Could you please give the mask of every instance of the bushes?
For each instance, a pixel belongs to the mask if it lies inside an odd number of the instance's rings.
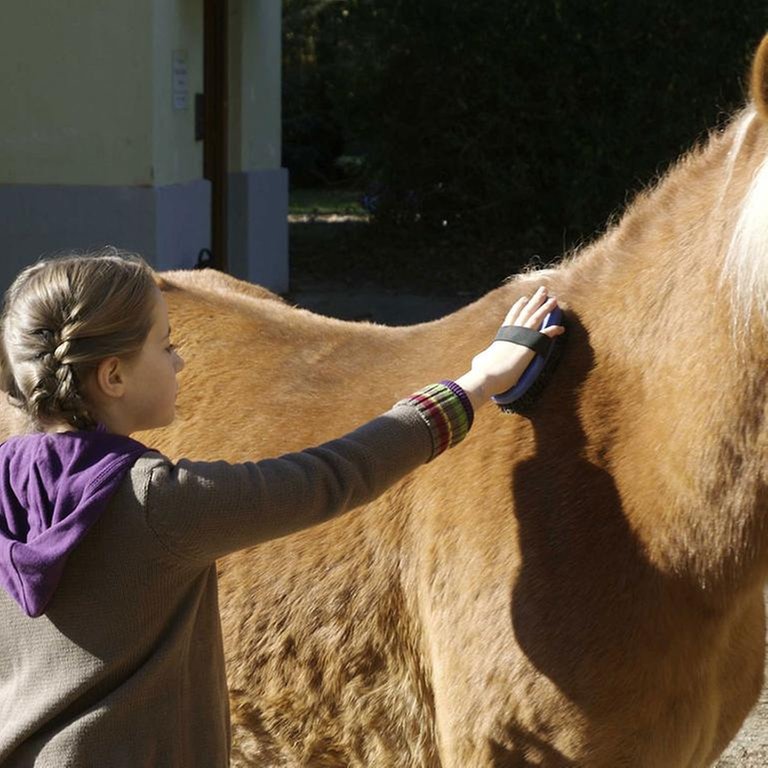
[[[338,125],[346,154],[365,154],[365,184],[375,192],[377,223],[453,230],[485,240],[520,239],[549,258],[574,243],[591,236],[624,200],[744,101],[742,85],[752,51],[768,25],[768,11],[762,0],[739,0],[729,5],[711,0],[624,2],[604,0],[417,0],[341,0],[313,3],[286,0],[286,32],[294,42],[286,43],[285,110],[289,122],[300,106]],[[302,97],[297,98],[297,53],[304,50]]]

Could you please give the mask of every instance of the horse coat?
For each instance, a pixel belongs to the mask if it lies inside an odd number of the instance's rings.
[[[683,159],[600,239],[552,269],[519,276],[473,304],[439,321],[405,329],[346,323],[290,307],[262,290],[213,273],[170,273],[162,276],[175,334],[187,361],[175,425],[141,437],[174,458],[252,460],[315,444],[355,427],[423,384],[462,373],[516,298],[545,283],[570,317],[566,355],[531,417],[506,416],[486,406],[464,444],[414,473],[371,504],[318,527],[230,556],[220,563],[220,599],[233,713],[235,765],[454,768],[491,766],[695,768],[711,765],[736,732],[761,691],[764,649],[763,589],[768,562],[767,415],[768,199],[768,42],[762,42],[753,69],[752,102],[728,127]],[[4,432],[17,428],[6,408]]]

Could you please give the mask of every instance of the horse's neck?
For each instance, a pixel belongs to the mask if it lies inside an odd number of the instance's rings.
[[[762,519],[768,511],[761,459],[767,447],[763,428],[768,380],[759,361],[768,353],[764,331],[758,324],[738,344],[733,331],[731,284],[723,276],[723,263],[738,211],[765,150],[761,126],[740,122],[682,161],[656,188],[641,196],[618,224],[597,242],[552,271],[524,276],[462,311],[423,331],[425,348],[464,338],[468,344],[453,343],[453,351],[469,356],[512,300],[544,282],[559,296],[571,320],[566,356],[551,381],[548,405],[531,419],[545,452],[563,445],[563,429],[570,432],[569,446],[608,474],[615,485],[622,513],[654,568],[676,576],[704,594],[720,599],[763,578],[768,539]]]
[[[571,352],[590,358],[589,369],[579,387],[578,405],[586,455],[609,470],[620,492],[624,513],[657,568],[693,579],[700,587],[716,591],[761,578],[768,549],[762,518],[767,511],[762,469],[766,379],[760,360],[767,353],[764,328],[756,321],[747,335],[734,336],[732,285],[723,272],[723,263],[738,211],[765,150],[761,126],[752,125],[745,135],[738,122],[724,135],[714,138],[705,149],[688,157],[654,190],[642,196],[613,231],[564,266],[558,288],[584,330],[584,347]]]
[[[620,222],[601,239],[554,270],[523,275],[458,313],[410,332],[412,362],[402,368],[415,371],[417,380],[452,375],[489,341],[510,303],[542,282],[561,298],[571,322],[565,357],[550,381],[547,402],[530,421],[540,439],[550,433],[555,452],[565,429],[573,432],[569,444],[591,463],[607,472],[616,486],[623,514],[655,568],[683,579],[709,595],[723,596],[763,578],[768,542],[763,518],[768,511],[761,461],[768,447],[763,427],[768,381],[762,361],[768,354],[764,330],[759,321],[737,344],[732,313],[732,284],[724,274],[724,259],[742,203],[767,150],[763,128],[746,113],[705,147],[687,156],[652,190],[640,196]],[[482,430],[483,440],[514,442],[524,428],[513,420],[507,430]]]

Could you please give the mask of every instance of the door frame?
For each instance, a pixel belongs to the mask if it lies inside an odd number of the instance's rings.
[[[228,0],[203,0],[203,59],[204,105],[203,175],[211,184],[211,258],[209,266],[226,272],[228,267],[227,249],[228,245],[228,108],[229,104],[228,89],[228,37],[229,5]]]

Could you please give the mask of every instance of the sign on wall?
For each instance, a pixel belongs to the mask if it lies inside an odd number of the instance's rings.
[[[173,110],[184,110],[188,108],[189,100],[187,50],[180,49],[172,52],[172,98]]]

